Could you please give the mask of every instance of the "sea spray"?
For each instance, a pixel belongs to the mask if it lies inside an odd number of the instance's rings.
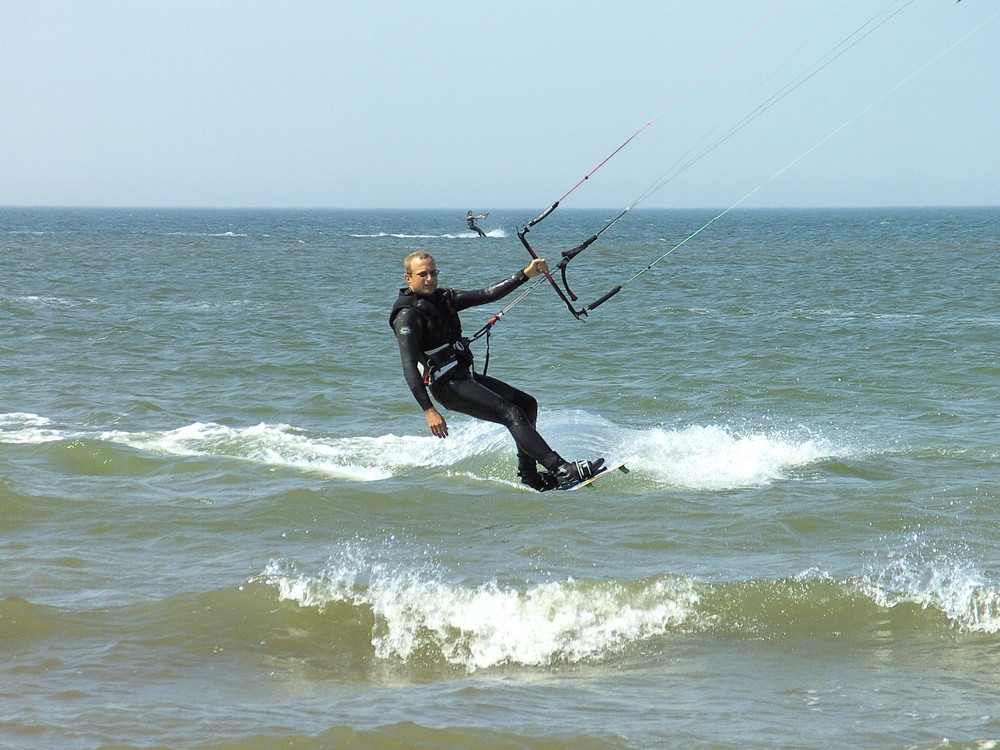
[[[352,550],[313,575],[297,565],[278,561],[270,563],[263,580],[278,589],[280,598],[320,610],[338,601],[370,609],[375,617],[371,647],[376,658],[408,661],[439,658],[471,671],[511,664],[539,666],[607,659],[635,644],[678,628],[689,628],[698,616],[699,584],[692,578],[667,576],[636,582],[562,580],[517,587],[490,582],[470,586],[445,579],[432,564],[420,569],[365,562]]]

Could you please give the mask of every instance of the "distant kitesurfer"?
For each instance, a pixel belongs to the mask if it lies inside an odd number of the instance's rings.
[[[477,232],[482,237],[488,236],[481,228],[477,226],[476,221],[486,218],[486,214],[474,216],[472,211],[470,210],[467,215],[467,222],[469,229]]]
[[[430,395],[446,409],[505,426],[510,432],[517,446],[518,472],[523,483],[539,491],[568,488],[600,472],[605,459],[567,462],[547,444],[535,428],[538,406],[534,397],[495,378],[472,372],[473,356],[463,335],[458,312],[470,307],[493,302],[507,295],[530,279],[549,271],[544,259],[534,259],[527,267],[504,280],[480,290],[463,291],[438,287],[438,271],[433,256],[419,250],[406,257],[403,264],[406,287],[402,288],[389,317],[399,345],[404,376],[416,401],[424,412],[431,434],[441,438],[448,436],[448,424],[432,403]],[[547,471],[538,471],[539,464]]]

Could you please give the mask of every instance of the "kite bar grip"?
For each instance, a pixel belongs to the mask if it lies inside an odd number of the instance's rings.
[[[576,247],[562,253],[563,260],[559,261],[561,266],[565,266],[571,260],[588,247],[595,241],[598,239],[598,235],[596,234],[590,237]]]
[[[621,291],[622,287],[621,285],[617,285],[610,291],[588,306],[588,310],[593,310]]]
[[[556,201],[551,205],[541,214],[534,219],[528,222],[527,226],[528,228],[532,227],[537,224],[543,220],[553,212],[559,205],[559,201]]]

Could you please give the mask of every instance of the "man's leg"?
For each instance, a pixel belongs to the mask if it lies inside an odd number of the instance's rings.
[[[478,374],[473,378],[456,378],[432,388],[433,395],[444,407],[482,420],[504,425],[510,432],[517,446],[519,470],[528,471],[536,470],[535,461],[551,471],[565,463],[535,429],[538,406],[534,397],[495,378]]]

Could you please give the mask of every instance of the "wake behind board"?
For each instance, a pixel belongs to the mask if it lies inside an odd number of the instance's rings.
[[[610,473],[615,471],[619,471],[623,473],[630,473],[624,461],[623,461],[605,467],[597,474],[569,488],[564,491],[574,491],[582,488],[591,486],[595,482]]]

